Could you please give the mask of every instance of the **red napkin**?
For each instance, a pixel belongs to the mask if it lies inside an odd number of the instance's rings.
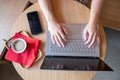
[[[41,41],[30,37],[28,37],[19,33],[16,33],[13,39],[20,38],[21,38],[25,40],[27,44],[27,47],[25,51],[19,54],[12,51],[12,50],[10,47],[5,56],[5,60],[6,59],[10,61],[16,62],[26,67],[31,67],[37,56],[40,46]]]

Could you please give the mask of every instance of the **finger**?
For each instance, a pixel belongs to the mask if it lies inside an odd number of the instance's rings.
[[[54,36],[51,35],[51,37],[53,44],[57,44],[55,42]]]
[[[66,42],[67,41],[64,34],[61,32],[59,33],[62,39]]]
[[[67,32],[66,28],[62,27],[65,34],[68,34],[68,30]]]
[[[90,48],[91,47],[95,47],[92,45],[95,45],[96,37],[96,32],[93,36],[92,40],[88,47]]]
[[[86,42],[84,43],[87,44],[91,43],[93,36],[94,35],[90,33],[89,35],[88,33],[88,38]]]
[[[99,33],[100,29],[98,23],[97,25],[97,31],[98,29],[97,34],[98,34],[97,37],[98,44],[100,44],[100,31]]]
[[[87,31],[84,31],[83,36],[84,40],[86,41],[88,37],[88,35]]]
[[[64,44],[61,36],[59,35],[61,34],[57,34],[58,41],[61,46],[64,47]]]
[[[98,35],[97,39],[99,45],[100,43],[100,37]]]
[[[99,37],[97,35],[97,38],[96,38],[98,42],[98,44],[100,44],[98,40]],[[92,47],[93,47],[97,44],[93,44]]]
[[[100,33],[98,32],[97,40],[100,45]]]
[[[56,43],[60,48],[61,46],[58,39],[56,35],[54,35],[54,38]]]

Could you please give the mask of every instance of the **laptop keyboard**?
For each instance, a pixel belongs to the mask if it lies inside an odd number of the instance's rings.
[[[99,57],[99,46],[98,41],[96,44],[94,48],[88,48],[88,45],[84,45],[84,41],[82,35],[83,37],[82,32],[83,30],[85,25],[73,25],[69,24],[65,26],[66,28],[69,32],[68,36],[67,34],[66,37],[68,41],[65,45],[65,47],[59,47],[56,43],[56,45],[53,44],[51,40],[50,34],[51,33],[47,32],[47,41],[46,52],[47,54],[45,55],[50,56],[69,56],[84,57]]]
[[[50,51],[51,53],[55,53],[57,55],[62,54],[60,55],[65,55],[69,56],[73,55],[74,52],[74,55],[79,56],[88,56],[95,55],[96,57],[95,53],[96,55],[96,48],[88,48],[88,45],[84,45],[84,42],[80,37],[76,36],[72,36],[72,38],[70,37],[69,36],[68,41],[65,46],[66,47],[59,47],[58,45],[54,45],[52,42],[52,41],[48,44],[52,46],[48,46],[50,47]]]
[[[51,47],[51,52],[58,53],[58,52],[61,53],[72,53],[70,52],[75,53],[81,53],[79,54],[84,53],[88,53],[86,54],[93,53],[94,55],[95,51],[93,48],[91,48],[89,49],[87,45],[86,44],[85,46],[83,41],[79,39],[80,40],[74,39],[70,39],[72,40],[68,40],[68,44],[63,48],[56,46],[53,44]]]

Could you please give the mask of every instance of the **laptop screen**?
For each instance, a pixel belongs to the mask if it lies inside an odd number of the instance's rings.
[[[46,56],[41,67],[41,69],[57,70],[70,70],[79,71],[77,70],[84,71],[113,71],[110,67],[106,65],[103,61],[98,58],[92,58],[88,57],[90,58],[84,57],[68,57],[62,56],[64,57],[56,56],[54,57]]]

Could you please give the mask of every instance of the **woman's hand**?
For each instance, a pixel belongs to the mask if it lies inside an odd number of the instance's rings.
[[[61,24],[55,21],[51,21],[53,22],[48,22],[48,30],[50,31],[51,37],[53,44],[56,44],[60,47],[64,47],[64,43],[67,41],[65,35],[69,33],[67,31],[64,27],[63,24]]]
[[[98,26],[93,24],[90,24],[88,23],[85,28],[84,31],[83,35],[85,40],[85,44],[88,44],[89,49],[90,47],[94,47],[97,40],[98,40],[99,43],[99,32],[97,28],[98,28]]]

